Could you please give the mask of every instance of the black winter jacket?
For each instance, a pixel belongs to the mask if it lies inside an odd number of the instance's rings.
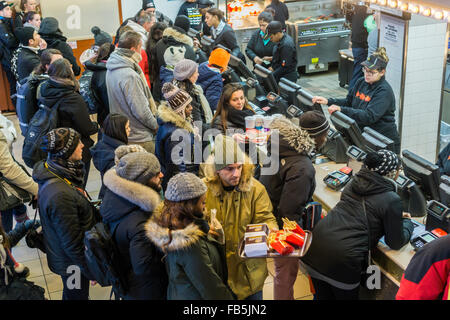
[[[93,140],[89,137],[97,132],[97,124],[92,122],[90,119],[88,109],[85,102],[80,94],[75,91],[75,87],[70,85],[58,83],[51,79],[43,83],[40,88],[40,97],[39,102],[50,108],[54,106],[59,100],[62,100],[59,107],[58,118],[58,127],[68,127],[77,131],[81,136],[81,140],[85,146],[83,149],[83,162],[87,162],[91,157],[89,149],[93,144]]]
[[[394,250],[398,250],[410,241],[414,227],[410,219],[402,218],[402,207],[401,200],[395,191],[394,183],[388,180],[377,173],[363,168],[358,173],[345,188],[338,203],[315,227],[313,231],[313,240],[309,249],[302,261],[316,272],[309,272],[312,277],[318,278],[322,275],[340,283],[349,285],[359,283],[362,271],[366,269],[368,250],[376,247],[381,237],[385,235],[385,243]],[[367,221],[365,217],[362,202],[364,198],[370,228],[368,233]]]
[[[261,29],[257,29],[252,35],[246,47],[245,52],[247,56],[252,62],[254,65],[254,58],[258,56],[260,58],[267,56],[272,57],[274,48],[276,44],[269,40],[269,42],[265,45],[262,37],[261,36]],[[270,67],[271,64],[267,65],[263,64],[263,66]]]
[[[353,13],[350,18],[352,31],[351,37],[352,47],[355,48],[361,48],[366,49],[368,48],[368,44],[367,40],[368,36],[368,32],[364,26],[364,22],[368,15],[367,10],[367,6],[363,5],[356,5]]]
[[[100,211],[104,222],[110,227],[115,226],[114,239],[120,252],[120,257],[123,264],[123,271],[127,273],[128,289],[125,299],[136,300],[159,300],[166,299],[167,277],[164,265],[161,261],[162,253],[150,242],[145,233],[145,224],[151,216],[154,209],[161,201],[160,194],[150,188],[139,183],[127,180],[118,176],[113,168],[104,175],[104,182],[107,187]]]
[[[274,214],[281,230],[283,226],[282,218],[285,217],[292,221],[300,221],[301,215],[308,203],[312,201],[312,197],[316,187],[315,178],[315,171],[308,153],[314,149],[314,142],[305,131],[302,130],[286,118],[274,120],[271,125],[271,130],[279,130],[279,143],[271,140],[268,149],[276,151],[272,155],[275,159],[279,159],[279,169],[277,173],[273,175],[261,175],[260,182],[265,186],[271,200],[274,210]]]
[[[80,75],[81,69],[78,65],[72,49],[67,43],[67,38],[59,32],[52,34],[45,34],[38,32],[41,36],[47,43],[47,49],[57,49],[62,52],[63,57],[67,59],[71,63],[73,72],[76,76]]]
[[[11,68],[11,60],[13,51],[19,46],[19,42],[13,32],[12,19],[8,18],[0,18],[0,58],[1,64],[9,69]]]
[[[106,74],[107,70],[106,66],[106,62],[99,62],[95,64],[89,61],[85,63],[86,69],[93,71],[91,83],[91,88],[94,95],[95,100],[98,107],[97,120],[100,126],[102,126],[104,120],[109,113],[109,102],[107,90],[106,79]]]
[[[368,84],[363,77],[359,78],[349,92],[345,99],[337,99],[329,98],[328,105],[334,104],[340,106],[343,113],[356,121],[361,130],[367,126],[394,141],[394,152],[400,154],[400,139],[395,120],[395,113],[396,107],[394,94],[390,85],[383,76],[380,80],[372,84]]]
[[[22,47],[18,56],[17,67],[17,72],[19,77],[18,81],[22,83],[22,81],[26,78],[30,76],[35,67],[39,65],[40,63],[40,57],[38,53],[26,47]]]
[[[214,44],[212,46],[213,48],[219,45],[221,45],[229,49],[234,56],[238,57],[245,62],[245,57],[240,50],[240,48],[237,42],[235,32],[231,27],[230,25],[226,24],[222,30],[215,38],[213,36],[212,39],[214,40]]]
[[[88,276],[84,254],[84,238],[85,232],[89,230],[99,221],[99,217],[95,210],[86,197],[74,187],[81,188],[84,179],[76,179],[66,170],[58,170],[50,168],[51,170],[62,178],[68,179],[75,187],[70,186],[64,181],[56,177],[44,167],[45,161],[40,161],[35,166],[33,172],[33,178],[39,185],[39,196],[38,203],[45,244],[47,249],[47,255],[48,265],[51,271],[59,275],[67,276],[67,268],[72,265],[77,265],[86,276]],[[50,180],[51,180],[42,190],[43,185]]]
[[[278,83],[282,77],[286,78],[292,82],[296,82],[298,78],[297,71],[297,57],[295,45],[293,39],[289,35],[285,34],[281,40],[273,47],[272,61],[273,75]]]
[[[102,181],[102,185],[99,193],[99,197],[101,200],[104,196],[106,188],[104,185],[103,180],[104,174],[111,168],[115,165],[115,149],[120,146],[125,144],[125,143],[116,139],[112,138],[105,134],[103,134],[101,140],[96,143],[90,150],[95,168],[100,172]]]

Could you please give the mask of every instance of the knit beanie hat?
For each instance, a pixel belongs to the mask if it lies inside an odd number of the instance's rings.
[[[237,143],[232,137],[220,134],[221,135],[216,136],[214,143],[214,160],[215,170],[219,171],[223,169],[229,165],[238,163],[242,163],[246,162],[246,158],[244,153]]]
[[[31,27],[19,27],[15,29],[15,34],[18,39],[23,46],[29,46],[29,41],[30,39],[34,39],[34,35],[35,29]]]
[[[229,64],[231,54],[226,50],[222,48],[215,48],[211,53],[208,61],[210,65],[215,66],[216,66],[222,69],[221,72],[223,72],[227,70],[228,62]]]
[[[91,28],[91,32],[94,34],[95,44],[95,45],[100,47],[102,45],[105,43],[112,43],[113,41],[112,36],[107,33],[101,30],[99,27],[95,26]]]
[[[57,19],[53,17],[47,17],[42,20],[39,31],[40,34],[51,34],[56,33],[59,29],[59,24]]]
[[[154,154],[145,151],[143,152],[133,152],[123,155],[118,162],[115,168],[117,174],[121,177],[128,180],[137,182],[143,184],[147,184],[149,180],[153,177],[157,175],[161,172],[160,164],[157,158]]]
[[[307,131],[311,137],[315,137],[320,135],[329,130],[330,126],[328,121],[325,116],[321,112],[317,111],[307,111],[300,116],[299,123],[300,128]]]
[[[168,82],[163,85],[162,90],[165,99],[168,103],[170,107],[175,111],[173,112],[180,114],[184,114],[185,109],[192,101],[192,97],[185,91],[173,85],[172,83]]]
[[[130,153],[137,152],[146,152],[146,151],[142,146],[134,144],[130,145],[124,145],[120,146],[115,149],[115,165],[117,165],[122,157]]]
[[[189,31],[190,27],[190,22],[188,17],[184,15],[178,15],[175,19],[173,27],[177,30],[183,33],[187,33]]]
[[[174,176],[169,180],[165,194],[165,199],[170,201],[177,202],[194,199],[199,197],[206,193],[207,188],[204,182],[198,177],[194,174],[185,172],[186,173],[179,173]]]
[[[176,80],[181,81],[188,79],[193,75],[198,68],[198,64],[195,62],[189,59],[184,59],[175,64],[173,72],[173,75]]]
[[[80,141],[81,136],[78,132],[71,128],[58,128],[54,129],[47,133],[43,140],[43,150],[47,152],[51,158],[55,158],[68,159],[73,153],[77,147]]]
[[[143,4],[142,9],[145,10],[151,8],[155,8],[155,4],[154,4],[153,0],[143,0]]]
[[[394,152],[387,150],[380,150],[376,152],[372,152],[368,153],[364,161],[364,166],[370,170],[377,172],[381,175],[384,176],[400,168],[400,161],[398,157]]]

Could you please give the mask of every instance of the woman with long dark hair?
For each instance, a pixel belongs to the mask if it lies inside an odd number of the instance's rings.
[[[130,130],[129,122],[128,118],[120,114],[109,114],[103,123],[102,134],[101,140],[98,141],[97,144],[90,149],[92,155],[94,167],[100,172],[102,180],[102,184],[98,198],[102,199],[105,192],[105,187],[103,183],[103,177],[106,172],[107,171],[114,166],[115,162],[114,163],[115,156],[114,152],[117,147],[128,144],[128,137]]]
[[[224,135],[228,130],[233,131],[239,131],[233,135],[238,140],[242,140],[242,133],[245,132],[245,117],[254,115],[255,113],[249,104],[247,99],[244,94],[244,89],[239,83],[231,83],[226,85],[225,85],[214,116],[211,125],[214,128],[219,129]]]
[[[211,221],[214,228],[210,228],[204,216],[205,206],[205,196],[207,188],[203,181],[192,173],[179,173],[170,180],[166,191],[164,203],[154,211],[152,218],[146,223],[147,237],[165,253],[164,259],[168,270],[169,283],[167,295],[168,300],[188,299],[193,300],[230,300],[234,298],[231,290],[227,284],[227,268],[224,249],[224,239],[222,226],[215,218]],[[212,235],[216,235],[215,239]]]
[[[85,165],[86,173],[84,179],[84,187],[87,181],[89,172],[91,156],[89,149],[93,144],[93,140],[89,137],[96,133],[98,126],[96,122],[92,122],[89,115],[88,108],[83,98],[79,93],[79,84],[72,70],[70,63],[67,59],[58,59],[51,64],[48,70],[49,79],[41,85],[39,102],[50,108],[54,107],[58,104],[58,127],[66,127],[71,128],[80,133],[82,142],[85,146],[82,156],[82,160]]]

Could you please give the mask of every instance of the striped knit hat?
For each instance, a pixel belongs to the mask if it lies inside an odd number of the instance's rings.
[[[192,102],[192,97],[185,91],[173,85],[172,83],[168,82],[163,85],[162,90],[165,99],[168,103],[170,107],[174,110],[174,112],[184,116],[184,111],[187,106]]]
[[[302,114],[299,120],[299,124],[300,128],[307,131],[311,137],[315,137],[320,135],[328,131],[330,127],[329,123],[326,118],[323,114],[317,111],[309,111]]]

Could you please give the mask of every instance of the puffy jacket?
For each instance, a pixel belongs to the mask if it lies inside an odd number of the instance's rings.
[[[67,37],[63,36],[61,32],[57,32],[53,34],[44,34],[40,32],[39,33],[41,36],[47,43],[47,49],[56,49],[62,52],[63,57],[67,59],[71,63],[73,71],[76,77],[81,74],[81,69],[78,65],[72,49],[67,43]]]
[[[12,183],[17,186],[29,192],[34,195],[37,195],[38,191],[38,186],[28,174],[24,170],[13,158],[10,151],[7,141],[4,134],[0,130],[0,171],[1,175],[7,179]]]
[[[253,165],[247,163],[243,165],[241,179],[239,185],[232,191],[228,192],[224,190],[220,179],[215,171],[213,161],[208,159],[204,169],[205,175],[204,181],[208,188],[206,195],[206,207],[208,213],[212,209],[217,209],[217,218],[223,227],[226,241],[226,254],[228,270],[228,284],[239,299],[243,299],[261,290],[268,275],[266,259],[242,259],[238,254],[238,249],[240,241],[244,238],[245,231],[247,224],[267,223],[270,229],[277,230],[278,226],[275,218],[272,212],[272,207],[270,199],[264,186],[253,177]]]
[[[277,219],[279,227],[282,228],[283,224],[281,218],[285,217],[293,221],[300,221],[301,215],[307,203],[312,201],[312,197],[315,190],[315,171],[309,153],[314,149],[314,142],[306,132],[295,125],[289,120],[285,118],[273,120],[271,126],[271,130],[279,130],[279,142],[270,140],[271,146],[267,149],[275,151],[271,156],[275,159],[279,159],[279,169],[277,173],[273,175],[262,175],[260,179],[261,183],[265,186],[271,200],[274,210],[274,214]]]
[[[149,89],[146,83],[141,77],[138,70],[136,70],[139,66],[123,56],[118,54],[117,49],[111,55],[106,64],[107,69],[106,80],[109,102],[110,112],[122,114],[129,118],[131,131],[129,137],[130,142],[146,142],[154,140],[153,135],[157,129],[157,122],[151,106],[154,102]]]
[[[106,74],[107,70],[106,66],[106,62],[99,62],[95,64],[89,61],[85,62],[85,68],[88,70],[93,71],[91,82],[91,88],[94,95],[95,101],[98,107],[97,120],[100,125],[102,125],[104,120],[109,113],[109,102],[106,81]]]
[[[179,61],[183,59],[189,59],[196,62],[196,55],[193,46],[193,40],[186,34],[172,27],[168,27],[163,32],[163,37],[157,43],[155,49],[155,58],[157,63],[156,70],[160,70],[161,66],[165,66],[167,64],[174,66]],[[158,101],[162,99],[160,79],[156,78],[153,87],[153,92],[155,96],[154,98]]]
[[[81,140],[85,146],[83,149],[83,162],[87,162],[91,157],[89,149],[94,143],[90,136],[96,133],[98,128],[97,124],[92,122],[90,118],[87,105],[80,94],[76,91],[74,85],[63,84],[50,79],[40,85],[40,96],[39,103],[51,108],[59,101],[60,101],[58,116],[58,127],[68,127],[77,131],[81,136]]]
[[[362,129],[367,126],[394,141],[394,152],[400,154],[400,139],[395,120],[395,109],[396,111],[395,97],[392,88],[383,76],[380,80],[372,84],[368,84],[363,77],[359,78],[354,85],[349,91],[346,99],[335,99],[329,98],[328,105],[336,104],[341,107],[341,112],[355,120],[359,127]]]
[[[17,67],[18,81],[22,83],[24,79],[30,76],[35,67],[40,64],[40,57],[38,53],[38,47],[35,51],[29,47],[22,46],[22,48],[18,56]]]
[[[101,140],[96,143],[90,150],[93,159],[93,163],[96,169],[100,172],[102,180],[102,185],[99,194],[99,198],[102,199],[104,195],[105,191],[105,186],[103,181],[104,173],[115,165],[114,158],[115,160],[115,149],[120,146],[126,144],[121,141],[110,137],[103,133]]]
[[[196,83],[202,87],[205,96],[209,103],[210,107],[213,112],[216,110],[218,103],[220,99],[223,87],[223,82],[222,77],[220,73],[213,70],[208,66],[208,62],[204,62],[199,65],[198,69],[199,75]]]
[[[161,88],[165,83],[172,82],[173,78],[173,69],[170,69],[165,66],[161,66],[160,71],[159,77],[160,81]]]
[[[432,241],[421,248],[417,252],[413,257],[407,267],[402,277],[399,289],[396,296],[396,300],[435,300],[439,299],[446,300],[450,300],[450,234],[441,238]]]
[[[51,170],[62,178],[69,180],[75,187],[71,186],[61,179],[57,178],[44,167],[44,161],[40,161],[35,166],[33,172],[33,178],[39,185],[39,197],[38,201],[39,211],[47,254],[48,265],[51,271],[59,275],[67,276],[67,268],[73,265],[77,265],[86,276],[88,276],[84,254],[84,238],[85,232],[89,230],[99,221],[99,217],[95,212],[93,207],[85,196],[74,187],[81,188],[83,183],[83,179],[73,177],[68,170],[58,170],[51,168]],[[43,184],[49,182],[43,189]]]
[[[19,42],[13,32],[12,20],[10,18],[6,18],[0,17],[0,60],[2,65],[10,68],[11,64],[11,60],[13,51],[19,46]]]
[[[223,246],[208,235],[209,228],[207,222],[201,218],[197,218],[183,229],[172,230],[172,240],[169,245],[165,248],[166,252],[165,261],[168,272],[169,282],[167,297],[170,300],[229,300],[233,299],[233,295],[227,284],[227,271],[226,260]],[[146,225],[147,237],[157,246],[162,250],[169,241],[169,233],[168,228],[162,227],[157,223],[157,218],[160,216],[163,205],[160,205]]]
[[[117,175],[113,167],[104,175],[104,183],[107,189],[101,207],[100,212],[104,223],[115,226],[114,239],[119,249],[123,270],[127,277],[128,290],[124,298],[132,300],[157,300],[166,299],[167,281],[167,276],[164,265],[161,261],[162,254],[147,238],[145,232],[145,224],[151,216],[152,212],[161,201],[160,194],[149,187],[142,184],[124,179]]]
[[[307,254],[302,260],[308,266],[308,270],[311,276],[326,281],[330,279],[337,281],[333,285],[349,290],[359,284],[362,271],[367,268],[367,262],[368,250],[376,247],[381,237],[385,235],[385,243],[394,250],[398,250],[409,242],[414,228],[410,219],[402,218],[402,207],[401,200],[395,191],[394,182],[388,180],[377,173],[363,168],[358,173],[345,188],[338,203],[315,227],[313,231],[313,240]],[[369,228],[364,213],[362,201],[364,197]]]
[[[190,172],[197,174],[199,169],[198,164],[194,164],[194,153],[193,149],[194,145],[194,130],[191,124],[173,111],[173,110],[164,103],[160,105],[158,112],[158,121],[159,127],[156,138],[155,149],[155,153],[161,165],[161,170],[164,175],[162,186],[165,191],[167,184],[171,177],[180,172]],[[180,145],[181,138],[172,138],[172,134],[179,129],[181,129],[174,134],[183,134],[183,147],[179,152],[179,158],[184,160],[179,164],[175,164],[172,158],[172,151],[175,147]],[[183,149],[185,149],[190,147],[191,153],[191,159],[184,159]]]

